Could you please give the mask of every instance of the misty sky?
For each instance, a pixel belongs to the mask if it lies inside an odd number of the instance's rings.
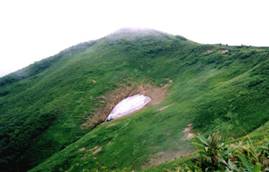
[[[155,29],[169,33],[180,35],[197,42],[204,43],[220,43],[232,45],[242,45],[269,46],[269,0],[159,0],[98,0],[0,0],[0,76],[7,74],[41,59],[55,54],[63,49],[80,42],[96,39],[122,28],[150,28]]]

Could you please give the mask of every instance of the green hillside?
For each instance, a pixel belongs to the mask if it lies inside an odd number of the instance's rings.
[[[243,46],[209,45],[199,44],[188,40],[180,36],[175,36],[152,30],[134,31],[122,30],[95,41],[83,43],[65,50],[54,56],[36,63],[0,79],[0,171],[50,171],[122,171],[143,170],[181,156],[190,155],[194,150],[190,140],[184,138],[184,129],[192,123],[194,133],[200,133],[206,135],[218,131],[226,140],[241,138],[265,124],[269,119],[269,48],[263,48]],[[94,127],[87,127],[83,125],[93,116],[98,116],[98,110],[106,106],[106,96],[116,91],[130,86],[135,87],[146,84],[161,88],[166,86],[167,94],[161,103],[147,107],[131,116],[114,121],[101,123]],[[267,124],[260,134],[264,136],[268,135]]]
[[[269,139],[268,135],[269,131],[269,121],[257,129],[242,137],[238,139],[232,140],[226,140],[228,146],[228,151],[224,149],[222,153],[226,154],[225,150],[231,154],[229,151],[229,149],[235,151],[235,153],[238,153],[238,150],[243,150],[245,155],[242,157],[248,158],[253,160],[253,158],[261,157],[261,153],[257,154],[255,151],[263,150],[263,155],[267,155],[267,162],[263,159],[262,161],[267,163],[267,166],[266,165],[265,168],[267,167],[267,171],[269,166],[268,162],[269,154]],[[191,168],[195,167],[196,161],[199,160],[197,153],[194,153],[193,155],[183,158],[178,158],[178,159],[167,162],[160,165],[143,170],[145,172],[153,172],[174,171],[185,171],[184,167],[186,168],[190,167]],[[229,164],[225,167],[234,168],[229,170],[238,172],[245,171],[266,171],[265,169],[249,169],[250,170],[242,169],[236,169],[239,167],[236,167],[235,163],[231,164],[226,163]],[[256,165],[256,168],[258,163],[252,162],[252,164],[245,164],[241,165],[244,166],[252,167]],[[198,171],[200,170],[194,169],[191,170],[194,171]],[[221,171],[225,171],[223,168]],[[236,155],[233,154],[231,157]],[[226,169],[226,171],[230,171],[228,170]]]

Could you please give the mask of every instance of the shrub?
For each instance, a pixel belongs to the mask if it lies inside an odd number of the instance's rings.
[[[269,142],[263,145],[259,146],[254,146],[250,140],[244,143],[240,142],[232,144],[228,144],[224,142],[219,134],[214,133],[206,138],[200,135],[194,139],[193,144],[196,148],[198,152],[198,157],[192,159],[192,163],[187,165],[183,165],[181,171],[229,171],[240,172],[244,171],[249,172],[257,172],[269,170]]]

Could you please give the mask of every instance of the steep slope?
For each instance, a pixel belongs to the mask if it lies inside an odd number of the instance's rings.
[[[235,140],[227,140],[227,144],[233,147],[236,145],[240,145],[239,148],[245,149],[249,151],[253,151],[253,148],[258,150],[262,147],[266,149],[266,145],[267,147],[267,153],[269,150],[269,139],[268,135],[269,131],[269,122],[266,122],[265,124],[246,135],[242,137]],[[178,158],[169,162],[166,162],[160,165],[143,170],[143,171],[148,172],[154,172],[173,171],[179,171],[183,169],[182,167],[187,164],[190,166],[194,166],[193,165],[192,161],[196,158],[197,154],[194,154],[194,155],[183,158]],[[245,155],[250,157],[253,155],[246,154]],[[268,160],[267,158],[267,168],[268,166]],[[240,171],[245,171],[243,170],[237,170]],[[260,170],[256,170],[257,171],[262,171]],[[254,170],[250,170],[250,171],[254,171]],[[256,157],[257,155],[254,154]],[[262,162],[266,163],[265,161]]]
[[[78,51],[69,50],[73,53],[62,54],[61,58],[52,57],[52,63],[43,68],[44,61],[23,70],[26,71],[33,71],[34,67],[42,68],[19,79],[6,80],[13,75],[1,79],[0,94],[0,140],[1,169],[7,170],[24,171],[42,162],[32,171],[58,171],[62,170],[77,171],[98,169],[103,171],[140,169],[160,163],[164,160],[189,153],[193,150],[188,140],[184,139],[183,130],[191,123],[196,132],[207,133],[218,130],[226,137],[241,137],[269,120],[268,110],[269,101],[268,96],[269,48],[241,47],[232,47],[220,45],[202,45],[189,41],[182,37],[169,35],[152,30],[122,30],[89,44]],[[112,91],[130,84],[150,84],[158,86],[169,84],[168,93],[164,101],[160,104],[146,108],[132,116],[115,121],[104,123],[93,129],[84,129],[80,127],[88,117],[94,115],[96,109],[105,105],[101,97]]]

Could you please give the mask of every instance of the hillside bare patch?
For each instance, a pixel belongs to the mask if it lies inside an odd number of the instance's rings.
[[[146,106],[150,106],[159,104],[166,97],[168,85],[161,87],[154,86],[150,84],[141,84],[143,85],[133,86],[135,85],[127,86],[123,86],[111,92],[110,92],[103,96],[99,97],[99,98],[103,100],[105,105],[97,109],[95,113],[87,119],[87,121],[80,126],[83,128],[93,128],[97,126],[99,124],[105,121],[107,117],[117,103],[121,101],[122,99],[138,94],[142,94],[151,98],[152,99],[150,103]]]

